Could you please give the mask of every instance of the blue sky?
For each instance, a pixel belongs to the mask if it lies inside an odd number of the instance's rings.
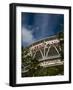
[[[34,42],[35,41],[48,37],[52,35],[54,35],[63,30],[64,20],[64,15],[62,14],[51,14],[37,13],[26,13],[22,12],[22,14],[21,19],[22,17],[21,21],[22,19],[21,23],[22,27],[21,26],[22,40],[22,46],[24,47],[28,46]]]

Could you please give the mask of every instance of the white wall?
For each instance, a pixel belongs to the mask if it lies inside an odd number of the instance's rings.
[[[22,89],[22,90],[26,89],[24,90],[30,90],[28,89],[32,90],[36,90],[34,89],[38,90],[36,89],[41,90],[41,89],[44,90],[54,90],[52,89],[61,90],[63,89],[66,90],[64,89],[68,90],[72,90],[73,86],[73,83],[71,84],[54,85],[39,86],[37,86],[31,87],[33,86],[29,87],[25,87],[13,88],[9,86],[8,87],[9,77],[9,3],[15,2],[18,3],[36,3],[47,4],[52,5],[50,4],[55,5],[65,5],[69,6],[73,4],[73,2],[72,2],[73,0],[4,0],[0,0],[0,89],[3,90],[8,90],[12,89],[11,90],[13,89],[18,90]],[[73,69],[73,66],[72,67]]]

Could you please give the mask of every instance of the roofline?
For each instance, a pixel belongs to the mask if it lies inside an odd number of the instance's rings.
[[[33,42],[30,46],[31,46],[42,41],[47,41],[47,39],[52,40],[50,39],[57,38],[57,35],[52,36],[54,35],[44,38],[38,40]]]
[[[28,48],[32,46],[32,45],[36,45],[36,43],[38,43],[42,41],[47,41],[47,39],[52,40],[50,39],[57,38],[58,40],[57,35],[59,34],[54,34],[56,35],[52,35],[48,37],[43,38],[33,42],[33,43],[26,47],[23,48]]]

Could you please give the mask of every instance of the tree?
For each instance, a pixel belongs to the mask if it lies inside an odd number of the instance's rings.
[[[59,45],[59,49],[60,47],[59,51],[61,55],[61,60],[65,59],[64,58],[64,33],[63,32],[59,32],[58,34],[58,38],[60,42]]]
[[[23,67],[22,67],[22,70],[24,70],[24,72],[26,72],[27,76],[35,76],[35,74],[38,69],[40,66],[39,66],[39,61],[36,59],[36,57],[33,57],[34,56],[29,53],[29,48],[22,49],[22,65]],[[26,71],[27,71],[27,72]],[[24,74],[25,74],[25,73]]]

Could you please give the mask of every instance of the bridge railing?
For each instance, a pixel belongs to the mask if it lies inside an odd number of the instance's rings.
[[[57,55],[53,56],[45,57],[41,59],[38,60],[40,61],[53,59],[61,58],[61,56],[60,55]]]

